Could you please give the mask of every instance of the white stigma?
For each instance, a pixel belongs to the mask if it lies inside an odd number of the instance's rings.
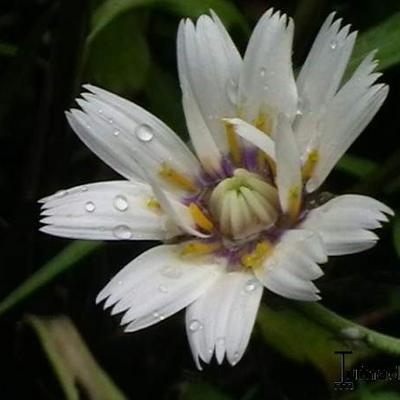
[[[278,194],[276,188],[264,180],[259,176],[242,169],[236,169],[233,177],[226,179],[219,183],[213,191],[210,198],[210,211],[219,223],[220,230],[225,235],[234,239],[243,239],[260,231],[267,229],[273,225],[278,217]]]

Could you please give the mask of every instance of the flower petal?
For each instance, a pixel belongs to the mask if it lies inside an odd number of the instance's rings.
[[[276,162],[277,166],[276,179],[276,183],[278,190],[282,211],[296,217],[300,208],[302,183],[300,157],[297,146],[290,124],[286,118],[281,117],[279,118],[276,142]]]
[[[182,98],[186,121],[193,147],[203,166],[208,172],[219,174],[222,168],[222,155],[205,121],[189,84],[182,82],[182,86],[183,98]]]
[[[80,239],[110,240],[163,240],[182,233],[164,212],[157,207],[151,206],[154,202],[154,195],[149,185],[140,182],[126,181],[113,181],[111,182],[102,182],[80,186],[71,189],[60,191],[53,195],[41,200],[43,204],[41,214],[44,218],[40,221],[47,225],[39,229],[44,232],[58,236]]]
[[[368,230],[381,227],[381,222],[386,222],[387,218],[385,214],[393,215],[393,211],[382,203],[370,197],[358,195],[342,195],[331,200],[319,207],[312,210],[307,214],[306,218],[302,223],[300,227],[318,232],[325,244],[328,255],[336,255],[349,254],[363,251],[375,245],[379,238],[373,233]]]
[[[235,132],[244,139],[246,140],[269,156],[270,158],[274,160],[276,159],[275,150],[275,142],[266,134],[262,131],[258,129],[253,125],[248,123],[240,118],[224,118],[224,121],[234,126]]]
[[[178,67],[181,84],[189,86],[200,111],[207,126],[213,135],[218,146],[224,154],[228,151],[225,128],[220,118],[235,115],[236,111],[235,93],[236,89],[236,84],[241,66],[242,60],[236,48],[218,17],[212,12],[212,18],[204,15],[199,18],[195,27],[191,20],[182,21],[179,27],[177,41]]]
[[[294,26],[292,20],[285,15],[280,16],[279,12],[272,14],[273,10],[269,9],[260,20],[256,26],[251,37],[244,57],[243,66],[239,82],[239,109],[243,114],[243,118],[250,122],[256,121],[262,113],[269,120],[272,125],[278,113],[284,113],[291,119],[295,117],[297,106],[297,90],[293,74],[291,57]]]
[[[318,159],[311,177],[306,186],[308,192],[314,191],[321,185],[337,162],[368,124],[381,106],[388,93],[388,86],[380,84],[374,84],[381,74],[373,72],[378,63],[373,59],[375,52],[371,52],[362,62],[349,80],[328,103],[319,109],[303,115],[295,129],[295,136],[302,153],[302,159],[306,161],[308,154],[312,151],[317,151]]]
[[[209,364],[214,352],[218,363],[222,363],[225,354],[230,365],[235,365],[242,357],[247,346],[257,313],[263,289],[256,279],[250,274],[246,272],[231,272],[222,275],[212,287],[187,308],[186,317],[186,325],[188,338],[196,364],[201,370],[200,359]]]
[[[166,164],[178,171],[188,179],[195,180],[199,174],[200,166],[197,160],[178,136],[163,123],[147,111],[123,98],[91,85],[84,86],[93,93],[83,93],[84,100],[76,100],[84,112],[77,110],[71,110],[67,117],[72,127],[81,139],[98,155],[112,167],[129,179],[139,177],[143,179],[143,175],[137,172],[137,165],[139,164],[158,179],[158,183],[171,190],[176,188],[169,185],[167,181],[160,176],[161,165]]]
[[[287,231],[275,247],[272,254],[267,258],[263,266],[254,270],[257,277],[263,284],[268,289],[277,294],[291,299],[307,301],[315,301],[321,298],[317,294],[319,291],[311,281],[320,277],[323,273],[317,263],[326,262],[327,260],[326,254],[320,237],[309,230],[298,229]]]
[[[186,258],[180,254],[181,245],[161,245],[147,251],[132,261],[119,272],[106,286],[99,294],[96,301],[100,302],[107,298],[105,308],[113,305],[112,314],[125,312],[120,324],[127,324],[125,331],[132,332],[154,324],[177,312],[191,303],[205,292],[221,274],[225,267],[216,260]]]
[[[312,112],[319,110],[327,104],[337,92],[350,57],[356,39],[357,33],[353,32],[349,34],[350,26],[348,25],[340,30],[341,18],[333,22],[335,13],[331,13],[325,21],[320,30],[315,40],[307,58],[300,72],[296,81],[300,100],[300,109],[303,113]]]

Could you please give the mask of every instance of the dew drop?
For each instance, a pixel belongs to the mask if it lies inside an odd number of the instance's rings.
[[[80,190],[82,191],[80,192],[87,192],[88,191],[88,187],[86,186],[82,186]]]
[[[164,285],[161,284],[158,289],[160,289],[158,290],[162,293],[167,293],[169,292],[168,288]]]
[[[103,110],[102,109],[98,109],[98,113],[101,114],[103,114]]]
[[[113,131],[113,135],[116,136],[118,136],[120,133],[121,132],[117,129]]]
[[[109,119],[108,117],[108,120],[110,124],[114,124],[114,119],[110,117]]]
[[[238,91],[238,85],[236,81],[232,79],[227,80],[226,91],[229,101],[234,105],[238,104],[237,103]]]
[[[122,285],[123,281],[121,280],[120,280],[117,282],[117,285],[120,285],[118,286]]]
[[[337,40],[332,40],[330,43],[330,47],[333,51],[334,50],[337,48]]]
[[[153,129],[148,125],[144,124],[140,124],[142,125],[138,125],[135,131],[136,135],[140,141],[145,142],[149,142],[153,139],[154,135]]]
[[[161,270],[161,274],[167,278],[176,279],[180,278],[182,275],[182,270],[176,266],[168,265]]]
[[[244,288],[245,292],[249,293],[254,291],[258,286],[258,281],[255,279],[251,279],[247,281]]]
[[[87,201],[89,202],[86,202],[85,206],[85,210],[90,213],[94,212],[96,208],[95,204],[91,201]]]
[[[153,312],[153,317],[158,319],[160,316],[158,312]]]
[[[65,196],[67,193],[67,191],[65,190],[60,190],[56,192],[54,196],[57,198],[61,198]]]
[[[203,327],[203,326],[199,320],[195,319],[194,319],[189,322],[189,331],[194,332],[196,332],[202,329]]]
[[[263,66],[260,70],[260,76],[263,77],[266,75],[266,68],[264,67]]]
[[[113,229],[113,233],[116,238],[121,239],[130,239],[132,236],[132,232],[130,228],[128,226],[124,225],[118,225]]]
[[[128,201],[126,197],[122,195],[117,195],[114,199],[113,204],[116,210],[122,212],[126,211],[127,210],[129,206]]]

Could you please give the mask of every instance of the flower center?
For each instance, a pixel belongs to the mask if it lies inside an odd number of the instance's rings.
[[[244,169],[239,168],[234,171],[234,176],[225,179],[216,186],[211,194],[209,202],[209,209],[214,218],[219,222],[220,231],[225,235],[233,239],[243,239],[268,228],[272,226],[278,218],[279,212],[278,192],[276,188],[259,176]]]

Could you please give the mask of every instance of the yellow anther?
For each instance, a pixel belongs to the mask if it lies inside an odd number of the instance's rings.
[[[199,242],[191,242],[187,244],[182,248],[181,253],[182,256],[193,256],[204,255],[209,254],[219,249],[221,244],[217,243],[208,243],[197,241]]]
[[[207,232],[211,232],[213,230],[214,226],[213,224],[202,211],[198,205],[194,203],[190,203],[189,208],[189,210],[193,219],[195,222],[199,227]]]
[[[314,172],[316,166],[320,158],[320,156],[318,150],[314,149],[308,153],[308,155],[307,159],[302,168],[302,174],[303,180],[307,180],[310,179]]]
[[[148,208],[156,210],[160,210],[161,208],[160,203],[154,198],[150,198],[147,202],[146,204]]]
[[[289,195],[288,193],[289,198],[288,213],[292,220],[293,222],[298,216],[300,211],[301,205],[301,192],[300,187],[296,186],[293,186],[289,191]]]
[[[271,134],[272,130],[272,120],[269,116],[265,111],[260,111],[257,117],[252,122],[253,125],[260,130],[265,133],[269,135]]]
[[[160,176],[170,183],[175,186],[195,193],[198,189],[194,183],[188,178],[169,166],[168,167],[167,163],[162,163],[159,173]]]
[[[267,241],[264,241],[257,244],[255,248],[252,252],[241,257],[241,261],[242,265],[248,268],[256,268],[260,266],[268,255],[270,255],[273,249],[273,247],[271,243]]]
[[[233,125],[225,122],[225,126],[228,144],[230,152],[232,156],[233,160],[236,165],[240,164],[242,157],[241,150],[238,138]]]

